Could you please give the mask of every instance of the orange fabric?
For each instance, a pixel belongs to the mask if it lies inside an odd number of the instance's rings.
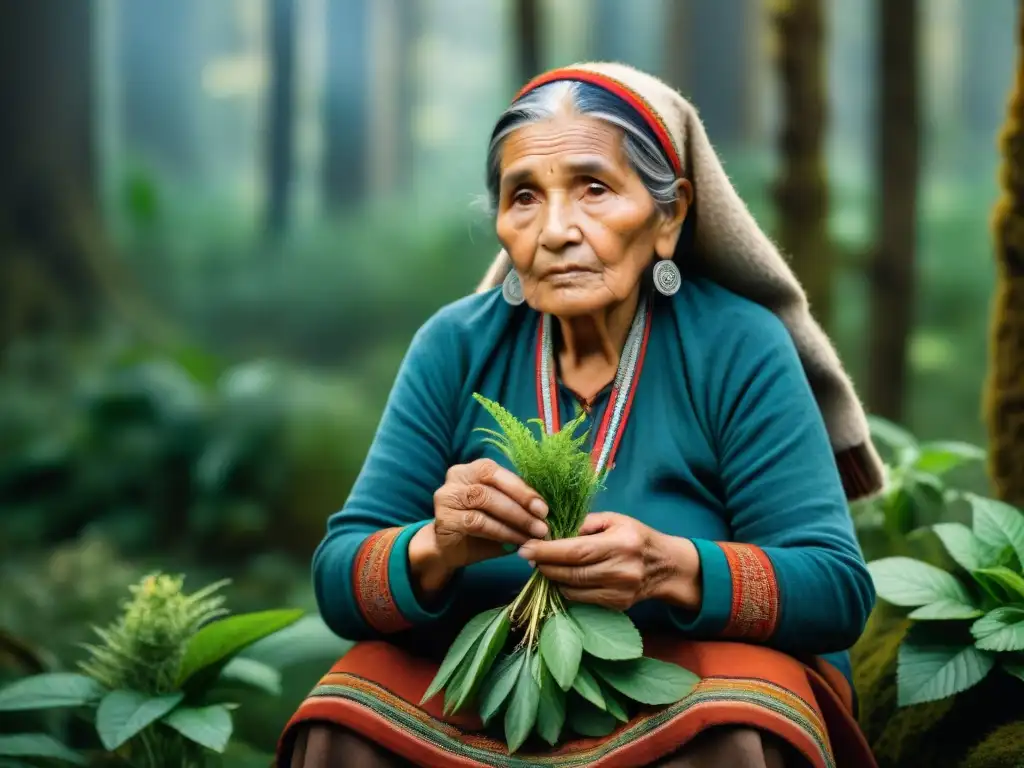
[[[652,637],[647,643],[646,654],[682,665],[704,678],[692,694],[672,708],[642,712],[605,739],[575,739],[547,752],[515,755],[534,765],[615,767],[644,766],[672,754],[701,731],[717,725],[747,725],[775,734],[796,748],[816,768],[873,768],[876,764],[843,697],[832,690],[821,675],[791,657],[763,647],[731,642],[681,642]],[[317,721],[328,722],[354,731],[418,765],[433,768],[473,768],[510,765],[505,745],[482,732],[476,715],[443,716],[441,695],[420,707],[418,703],[439,665],[410,655],[383,641],[359,643],[334,666],[292,719],[281,740],[279,764],[285,767],[297,725]]]
[[[396,540],[403,530],[400,526],[381,530],[369,536],[359,549],[354,563],[353,582],[358,606],[366,622],[377,631],[386,634],[408,629],[411,625],[399,611],[390,588],[389,572],[390,554]]]
[[[724,637],[765,642],[775,633],[779,612],[779,592],[773,565],[765,552],[755,545],[730,542],[721,542],[717,545],[723,550],[730,569],[732,585],[732,603],[729,620],[723,632]]]

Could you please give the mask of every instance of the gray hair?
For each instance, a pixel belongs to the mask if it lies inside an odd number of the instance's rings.
[[[596,86],[576,81],[558,81],[540,87],[528,93],[505,111],[498,120],[487,152],[487,186],[489,202],[492,212],[498,208],[501,168],[501,153],[505,141],[511,133],[520,128],[553,117],[568,104],[577,114],[599,119],[623,130],[623,148],[628,162],[660,209],[668,213],[672,212],[678,200],[676,183],[677,178],[670,162],[649,129],[628,105],[617,97]]]

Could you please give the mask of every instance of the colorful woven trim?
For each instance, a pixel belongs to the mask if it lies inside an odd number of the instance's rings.
[[[369,536],[357,552],[354,565],[353,580],[357,604],[366,622],[375,630],[382,633],[393,633],[407,629],[412,626],[399,611],[390,587],[389,572],[390,556],[396,540],[403,530],[400,526],[379,531]]]
[[[779,592],[774,570],[769,558],[760,548],[753,545],[720,541],[720,546],[724,553],[730,569],[732,588],[732,601],[729,619],[723,633],[725,637],[766,642],[773,634],[777,624],[779,612]]]
[[[584,69],[562,68],[545,73],[530,81],[516,96],[515,101],[533,90],[547,84],[558,81],[572,80],[586,82],[602,88],[624,100],[638,112],[656,135],[663,150],[670,161],[677,175],[681,177],[683,173],[680,158],[667,127],[659,114],[644,97],[620,81],[603,74]]]
[[[560,768],[582,768],[607,759],[606,765],[615,765],[613,753],[636,745],[664,729],[679,735],[680,746],[709,725],[746,722],[776,733],[798,748],[815,768],[835,768],[836,763],[824,723],[816,710],[797,695],[771,682],[750,678],[707,677],[703,679],[689,696],[675,705],[639,715],[605,739],[572,741],[551,752],[537,754],[521,753],[510,757],[504,743],[488,736],[463,730],[435,718],[375,683],[349,673],[331,673],[324,677],[306,700],[293,720],[293,725],[304,720],[322,720],[329,711],[321,707],[332,699],[353,702],[371,711],[408,735],[456,757],[452,764],[471,760],[473,764],[498,768],[526,768],[530,766],[550,766]]]

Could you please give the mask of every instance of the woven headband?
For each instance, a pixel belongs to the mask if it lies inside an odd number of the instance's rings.
[[[657,138],[662,149],[668,158],[677,176],[682,178],[683,172],[679,156],[666,127],[660,116],[643,97],[621,82],[606,75],[584,69],[572,68],[561,68],[544,73],[528,83],[515,97],[515,102],[530,92],[542,86],[558,81],[582,81],[599,87],[611,93],[629,104],[642,118]]]

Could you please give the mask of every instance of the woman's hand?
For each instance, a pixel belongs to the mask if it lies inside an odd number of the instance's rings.
[[[659,599],[693,610],[699,609],[701,600],[698,556],[696,548],[690,540],[660,533],[626,515],[606,512],[588,515],[577,538],[549,541],[531,541],[520,548],[519,554],[533,563],[546,577],[560,584],[562,593],[568,600],[595,604],[617,610],[625,610],[644,600]]]
[[[548,507],[538,494],[516,475],[489,459],[481,459],[465,465],[457,465],[448,470],[445,484],[434,493],[434,523],[419,530],[410,543],[409,554],[410,566],[425,593],[437,592],[457,570],[473,563],[507,554],[506,545],[519,546],[532,539],[547,536],[548,528],[544,521],[548,513]]]

